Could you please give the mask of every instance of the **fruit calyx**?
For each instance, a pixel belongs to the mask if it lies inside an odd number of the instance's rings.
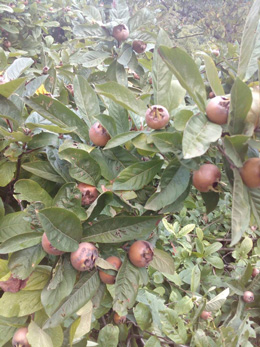
[[[169,114],[166,108],[160,105],[154,105],[152,106],[151,106],[147,109],[145,117],[146,117],[146,122],[149,127],[153,129],[160,129],[164,127],[168,124],[169,120]]]

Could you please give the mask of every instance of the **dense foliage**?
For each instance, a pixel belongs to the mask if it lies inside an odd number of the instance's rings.
[[[18,328],[32,347],[89,346],[126,347],[193,346],[259,346],[260,275],[260,235],[259,128],[260,107],[259,88],[259,36],[260,1],[207,1],[158,1],[75,1],[18,0],[11,3],[3,0],[0,5],[0,151],[0,346],[16,345]],[[210,116],[208,103],[216,96],[225,96],[216,106],[223,117],[221,121]],[[199,29],[206,34],[191,45],[188,36],[197,34]],[[244,162],[251,158],[255,172],[246,169]],[[221,10],[216,16],[218,5]]]

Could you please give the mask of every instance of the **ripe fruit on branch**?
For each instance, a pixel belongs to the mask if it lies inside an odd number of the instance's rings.
[[[65,252],[59,250],[51,245],[51,244],[47,237],[46,233],[44,233],[42,237],[42,246],[46,253],[53,255],[61,255],[65,253]]]
[[[12,340],[12,346],[15,347],[29,347],[32,345],[30,345],[26,336],[28,332],[28,328],[27,327],[23,327],[23,328],[18,329],[15,333]]]
[[[154,253],[153,254],[153,249],[150,243],[146,241],[140,240],[135,242],[134,242],[129,249],[128,254],[131,263],[137,267],[146,267],[152,261]]]
[[[206,108],[206,112],[208,119],[214,123],[221,125],[226,124],[228,119],[230,101],[229,99],[223,96],[216,96],[210,100]]]
[[[138,53],[143,53],[146,49],[147,45],[144,41],[140,40],[134,40],[132,46],[134,51]]]
[[[129,36],[129,30],[127,26],[123,24],[120,24],[116,26],[113,28],[112,36],[118,41],[121,42],[126,40]]]
[[[110,275],[101,270],[99,270],[99,275],[102,282],[106,284],[111,284],[115,283],[115,280],[116,276]],[[122,262],[121,261],[118,257],[114,256],[111,256],[107,258],[106,261],[113,265],[114,265],[117,270],[121,267]]]
[[[119,316],[115,311],[113,319],[116,325],[117,323],[117,325],[125,323],[126,319],[126,316]]]
[[[260,270],[258,268],[254,268],[252,272],[252,277],[256,277],[260,272]]]
[[[253,292],[249,291],[245,291],[243,295],[243,299],[246,303],[250,303],[254,301],[254,296]]]
[[[221,178],[221,173],[217,166],[216,166],[212,164],[203,164],[199,169],[193,172],[193,186],[201,192],[207,192],[212,189],[216,188],[217,185]]]
[[[89,131],[89,135],[90,139],[95,145],[104,147],[110,139],[110,136],[106,130],[100,123],[97,122],[93,125],[92,125]]]
[[[45,75],[48,73],[49,69],[46,65],[44,68],[43,66],[42,73]]]
[[[243,166],[240,170],[240,174],[245,185],[250,188],[255,188],[260,187],[260,158],[251,158],[247,160],[246,160]]]
[[[254,88],[252,91],[252,102],[251,107],[247,115],[246,120],[247,122],[252,123],[254,124],[254,128],[256,128],[259,126],[260,114],[260,92],[259,88]]]
[[[212,313],[207,311],[202,311],[201,315],[200,316],[203,320],[207,320],[212,317]]]
[[[146,121],[148,126],[153,129],[160,129],[166,126],[166,125],[169,121],[169,114],[166,108],[160,105],[154,105],[147,109],[145,117],[146,117]]]
[[[95,201],[99,194],[98,189],[97,191],[96,187],[83,183],[79,183],[77,187],[81,192],[82,194],[82,199],[81,201],[83,206],[88,205],[89,205]]]
[[[79,248],[75,251],[71,253],[70,257],[71,263],[74,268],[79,271],[88,271],[92,270],[95,265],[95,262],[98,256],[98,251],[96,247],[92,244],[87,242],[84,242],[79,244]]]

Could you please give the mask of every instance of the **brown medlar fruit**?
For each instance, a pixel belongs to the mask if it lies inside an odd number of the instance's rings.
[[[45,76],[48,72],[49,70],[49,67],[45,66],[44,68],[43,66],[42,72]]]
[[[240,170],[240,174],[245,185],[250,188],[256,188],[260,187],[260,158],[250,158],[244,162],[243,166]]]
[[[97,191],[96,187],[83,183],[79,183],[77,187],[81,192],[82,194],[82,199],[81,201],[83,206],[92,204],[95,201],[99,194],[98,189]]]
[[[207,192],[213,188],[217,188],[216,187],[221,178],[221,173],[217,166],[212,164],[203,164],[199,169],[193,172],[193,184],[195,188],[201,192]]]
[[[89,135],[90,139],[95,145],[103,147],[104,146],[105,146],[110,139],[110,136],[106,130],[100,123],[97,122],[93,125],[92,125],[89,131]]]
[[[208,119],[212,122],[217,124],[222,125],[227,123],[229,111],[230,101],[229,99],[223,96],[216,96],[210,100],[206,108],[206,112]]]
[[[130,258],[131,263],[137,267],[146,267],[152,261],[153,257],[153,249],[150,243],[146,241],[142,240],[137,240],[139,241],[134,242],[129,249],[128,254],[129,260]]]
[[[254,301],[254,296],[253,292],[249,291],[245,291],[243,295],[243,299],[246,303],[250,303]]]
[[[202,311],[201,315],[200,316],[203,320],[207,320],[212,317],[212,313],[207,311]]]
[[[252,272],[252,277],[256,277],[260,272],[260,270],[258,268],[254,268]]]
[[[136,52],[140,54],[145,52],[147,45],[144,41],[140,40],[134,40],[132,46],[133,50]]]
[[[87,242],[83,242],[79,244],[79,248],[75,251],[71,253],[70,257],[71,263],[74,268],[79,271],[89,271],[93,269],[95,265],[95,262],[98,256],[98,251],[96,247],[92,244]]]
[[[119,316],[115,311],[113,319],[115,323],[115,324],[120,325],[118,324],[122,324],[126,322],[126,316]]]
[[[101,270],[99,270],[99,275],[102,282],[106,284],[111,284],[115,283],[115,280],[116,276],[110,275]],[[117,270],[121,267],[122,262],[121,261],[118,257],[114,256],[111,256],[107,258],[106,261],[113,265],[114,265]]]
[[[121,42],[126,40],[129,36],[129,30],[126,25],[122,24],[120,24],[116,26],[113,28],[112,36],[118,41]]]
[[[27,327],[23,327],[19,329],[15,332],[15,333],[12,340],[12,346],[15,347],[31,347],[26,336],[28,332],[28,328]]]
[[[169,114],[166,108],[160,105],[154,105],[147,109],[145,117],[148,126],[153,129],[160,129],[164,127],[168,124],[169,120]]]
[[[51,245],[51,244],[47,237],[46,233],[44,233],[42,237],[42,246],[45,252],[52,255],[61,255],[65,253],[64,251],[61,251]]]

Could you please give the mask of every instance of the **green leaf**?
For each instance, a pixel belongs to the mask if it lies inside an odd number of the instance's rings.
[[[73,323],[77,323],[77,327],[74,335],[74,339],[76,340],[87,334],[91,329],[92,318],[93,310],[93,306],[92,301],[89,301],[85,306],[76,313],[79,315],[80,315],[80,323],[78,324],[77,320]]]
[[[44,83],[48,77],[48,75],[42,75],[30,81],[25,87],[25,91],[23,96],[27,96],[28,97],[33,96],[37,89],[41,87]]]
[[[99,273],[95,270],[90,273],[84,273],[80,279],[74,287],[72,293],[68,296],[66,300],[61,306],[44,325],[44,329],[57,326],[62,322],[68,317],[75,313],[87,303],[94,295],[97,291],[100,284]]]
[[[260,190],[259,188],[257,189],[249,189],[249,198],[250,204],[252,211],[252,213],[256,222],[259,228],[260,226]]]
[[[221,249],[223,245],[219,242],[215,242],[211,244],[205,248],[204,255],[207,256],[212,254],[216,252]]]
[[[260,1],[256,0],[253,4],[247,17],[243,33],[240,51],[240,56],[238,70],[238,74],[239,78],[244,79],[248,66],[255,44],[257,34],[257,30],[256,30],[258,25],[260,14]]]
[[[35,269],[35,266],[40,263],[40,262],[46,255],[46,254],[43,249],[41,244],[13,253],[10,258],[8,265],[13,275],[23,280],[27,278]]]
[[[47,207],[51,206],[52,202],[52,199],[48,193],[36,182],[32,180],[28,179],[21,179],[15,183],[15,193],[17,194],[17,198],[20,200],[25,200],[29,202],[36,202],[40,201],[41,202]]]
[[[8,98],[14,93],[25,83],[26,79],[27,78],[18,78],[20,79],[13,80],[9,82],[5,83],[1,85],[0,86],[0,95],[5,96],[3,97]]]
[[[147,330],[152,324],[152,317],[150,309],[148,306],[142,303],[138,303],[134,308],[133,310],[136,321],[141,330]]]
[[[117,216],[113,218],[107,218],[103,220],[96,222],[91,226],[87,223],[83,223],[83,234],[87,236],[82,239],[82,241],[104,243],[118,243],[128,241],[134,239],[141,239],[150,234],[154,230],[156,226],[156,222],[162,218],[162,216],[142,216],[138,217],[128,216]]]
[[[85,209],[81,207],[81,194],[78,188],[76,183],[65,183],[60,189],[54,198],[53,202],[53,206],[56,206],[70,211],[77,215],[77,216],[80,220],[84,220],[87,219],[87,215]]]
[[[200,115],[195,115],[190,118],[184,130],[183,139],[182,146],[183,144],[183,155],[185,159],[189,159],[203,155],[209,148],[211,143],[217,141],[220,137],[222,133],[222,128],[220,125],[209,122],[204,114],[198,114]]]
[[[77,216],[72,212],[61,208],[55,207],[44,209],[38,213],[39,219],[50,243],[56,248],[62,251],[68,252],[72,252],[78,250],[78,242],[80,241],[82,234],[82,230],[81,223]]]
[[[76,76],[73,83],[74,87],[75,102],[82,116],[86,121],[89,127],[95,122],[95,121],[94,117],[100,113],[100,110],[98,98],[95,92],[86,79],[82,76],[78,75],[79,76]]]
[[[160,341],[157,337],[153,336],[151,336],[147,341],[144,346],[145,347],[161,347],[161,345]]]
[[[21,124],[22,120],[21,113],[18,109],[14,104],[13,102],[2,96],[0,96],[0,116],[4,118],[8,119],[12,121],[17,125]]]
[[[57,149],[52,147],[47,147],[46,150],[47,157],[49,162],[55,171],[67,182],[71,182],[73,180],[72,179],[69,173],[70,164],[66,161],[65,160],[61,160]]]
[[[48,315],[52,315],[56,310],[59,306],[63,299],[65,299],[72,292],[76,279],[76,275],[77,273],[70,263],[69,257],[65,257],[62,261],[57,263],[53,276],[50,281],[42,291],[41,296],[41,301],[44,307],[44,308]]]
[[[75,133],[83,139],[88,139],[88,128],[84,121],[81,119],[70,109],[57,100],[54,99],[45,95],[41,95],[29,98],[25,98],[25,103],[45,118],[57,125],[63,128],[76,128]]]
[[[222,260],[219,256],[211,256],[213,255],[205,257],[206,261],[208,262],[214,267],[218,269],[222,269],[224,268],[224,264]]]
[[[0,163],[0,187],[4,187],[11,182],[11,181],[14,177],[14,174],[16,170],[16,164],[15,162],[3,161],[1,162]]]
[[[229,288],[226,288],[226,289],[216,296],[211,300],[207,303],[205,309],[210,312],[216,311],[220,309],[226,300],[229,295],[230,291]]]
[[[10,318],[4,317],[0,317],[0,345],[3,346],[12,338],[14,334],[17,329],[17,326],[21,326],[25,325],[27,318],[28,317],[19,317],[21,318],[14,317]]]
[[[237,78],[234,83],[231,90],[231,101],[229,117],[228,126],[229,132],[233,135],[242,133],[245,126],[245,122],[246,118],[251,106],[252,102],[252,93],[249,87],[243,82],[238,78]]]
[[[174,119],[174,125],[175,129],[179,131],[183,131],[184,130],[186,125],[189,120],[193,115],[193,112],[190,110],[185,110],[182,109],[175,114]]]
[[[21,234],[11,237],[0,245],[0,252],[1,254],[5,254],[15,252],[35,245],[40,243],[41,241],[42,235],[37,232],[29,232],[31,233]]]
[[[5,74],[5,76],[10,80],[14,80],[18,78],[24,71],[34,63],[34,60],[30,58],[18,58],[6,69]]]
[[[5,12],[13,13],[14,12],[12,8],[13,7],[6,6],[8,5],[1,4],[0,7],[0,11],[2,12],[7,11]]]
[[[161,57],[164,61],[170,70],[176,77],[180,83],[183,88],[187,90],[188,94],[193,98],[194,102],[198,105],[199,109],[203,112],[205,111],[206,93],[204,83],[201,76],[196,64],[192,58],[183,50],[177,47],[170,48],[165,46],[160,46],[158,51]]]
[[[139,286],[139,280],[140,278],[139,269],[130,263],[127,256],[126,256],[119,270],[116,278],[115,289],[115,298],[113,304],[113,310],[117,312],[120,316],[124,316],[128,314],[128,309],[130,309],[134,306]]]
[[[190,172],[183,166],[181,166],[178,160],[173,160],[164,171],[161,181],[161,185],[160,190],[151,196],[146,203],[145,208],[151,210],[156,211],[176,201],[186,189],[188,187],[190,179]]]
[[[250,217],[249,195],[246,186],[244,185],[240,175],[237,169],[232,170],[234,174],[233,197],[232,205],[231,226],[232,239],[231,246],[232,246],[239,242],[243,234],[249,225]]]
[[[115,82],[106,82],[108,83],[96,85],[96,89],[99,94],[106,96],[126,109],[132,111],[137,114],[144,116],[147,109],[146,105],[145,104],[142,100],[137,98],[129,89]]]
[[[27,213],[20,211],[22,212],[17,212],[8,214],[0,219],[0,242],[3,242],[14,236],[21,234],[29,233],[32,232],[31,226],[29,221],[28,220],[28,215]]]
[[[5,292],[0,300],[0,315],[4,317],[20,317],[35,313],[35,312],[43,308],[40,299],[41,292],[40,290],[30,291],[24,291],[22,290],[16,293]]]
[[[195,293],[198,289],[200,285],[201,273],[200,269],[198,265],[195,265],[192,270],[191,277],[191,282],[190,287],[192,292]]]
[[[59,152],[59,156],[63,159],[71,163],[71,166],[69,170],[70,175],[78,181],[83,183],[91,185],[95,187],[99,180],[101,175],[101,171],[99,166],[97,162],[85,150],[79,149],[68,148]]]
[[[35,162],[30,162],[22,165],[22,168],[27,171],[30,172],[35,175],[43,178],[47,180],[52,181],[58,183],[64,183],[64,181],[62,177],[57,174],[57,173],[47,161],[33,161]]]
[[[116,125],[117,133],[118,134],[125,133],[129,131],[129,126],[128,113],[123,107],[116,103],[111,100],[110,104],[109,105],[109,114],[114,120]]]
[[[213,91],[215,95],[225,95],[225,93],[220,81],[219,76],[218,78],[218,73],[217,69],[213,60],[209,55],[204,52],[197,52],[197,54],[203,57],[205,63],[205,67],[208,80],[212,90]]]
[[[108,191],[99,195],[97,199],[94,201],[88,209],[87,212],[88,222],[98,217],[106,206],[113,200],[113,193],[109,191]]]
[[[146,185],[151,182],[154,177],[160,170],[164,161],[156,159],[158,160],[152,160],[150,161],[137,163],[132,165],[121,171],[119,175],[116,179],[113,185],[113,190],[138,190],[142,188]]]
[[[181,148],[181,144],[182,138],[180,133],[178,132],[171,133],[167,132],[161,132],[159,133],[152,133],[151,137],[156,147],[159,149],[161,153],[167,153],[171,152],[175,153],[178,147]]]
[[[134,131],[136,132],[132,132],[122,133],[113,137],[114,138],[110,139],[104,149],[109,149],[114,148],[123,144],[124,144],[129,141],[133,139],[139,135],[143,133],[144,132],[138,131]]]
[[[118,346],[119,338],[119,329],[118,327],[111,324],[106,324],[99,332],[98,339],[97,341],[99,346],[113,347],[117,347]]]
[[[235,166],[240,167],[242,167],[243,161],[248,149],[248,137],[243,135],[236,135],[234,136],[226,136],[225,135],[223,143],[224,141],[225,152],[230,159],[231,159]]]
[[[83,54],[79,53],[77,53],[73,54],[70,58],[70,62],[73,64],[81,64],[85,67],[88,68],[95,67],[102,63],[104,60],[110,56],[110,54],[111,53],[98,50],[100,51],[95,51],[91,50],[93,51],[87,51],[89,52]]]
[[[156,249],[153,250],[154,252],[153,260],[148,264],[151,266],[155,269],[163,273],[174,275],[175,271],[174,261],[171,255],[168,253],[162,250],[154,248]]]
[[[7,65],[7,58],[5,52],[1,46],[0,48],[0,69],[1,71],[5,69]]]
[[[51,337],[44,331],[32,320],[29,325],[28,328],[28,332],[27,337],[28,341],[32,346],[37,347],[43,347],[41,346],[49,347],[53,347],[53,345]]]

